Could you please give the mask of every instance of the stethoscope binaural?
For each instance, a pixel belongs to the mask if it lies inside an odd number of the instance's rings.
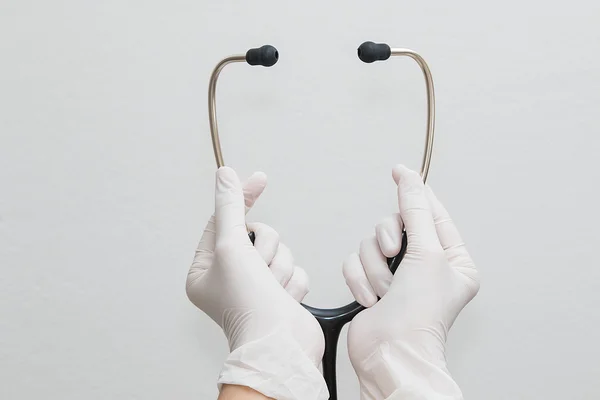
[[[345,306],[333,309],[321,309],[302,304],[318,321],[323,331],[325,340],[325,351],[322,362],[323,374],[329,390],[331,400],[337,400],[336,373],[336,357],[338,340],[343,326],[365,308],[355,301]],[[365,63],[387,60],[391,56],[408,56],[417,62],[421,68],[425,79],[427,95],[427,124],[425,149],[421,167],[421,176],[426,182],[430,165],[433,147],[435,116],[435,100],[432,76],[428,66],[425,61],[419,54],[412,50],[400,48],[391,48],[386,44],[379,44],[371,42],[365,42],[358,47],[358,57]],[[224,166],[218,130],[216,111],[216,86],[218,77],[225,66],[232,63],[245,62],[253,66],[258,65],[269,67],[273,66],[279,59],[279,54],[275,46],[265,45],[259,48],[250,49],[244,54],[230,56],[223,59],[217,64],[211,75],[208,94],[208,105],[211,135],[216,162],[218,167]],[[405,253],[407,244],[406,235],[403,235],[401,250],[398,255],[387,260],[388,265],[392,273],[396,271]],[[249,232],[250,239],[254,242],[254,232]]]

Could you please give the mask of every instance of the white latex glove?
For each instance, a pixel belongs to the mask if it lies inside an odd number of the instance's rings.
[[[392,174],[398,185],[399,214],[385,220],[376,227],[376,234],[361,243],[359,253],[351,255],[344,264],[343,271],[347,284],[358,302],[369,308],[356,316],[349,327],[348,340],[349,356],[360,381],[361,399],[392,399],[415,400],[462,399],[462,393],[446,368],[445,345],[448,332],[460,312],[479,291],[479,280],[477,271],[456,228],[445,209],[430,189],[424,185],[419,174],[402,166],[396,166]],[[408,244],[406,253],[395,275],[390,274],[385,258],[395,256],[400,252],[402,223],[406,230]]]
[[[238,177],[230,167],[218,169],[216,177],[215,213],[208,223],[199,245],[187,279],[187,295],[192,302],[214,320],[223,330],[228,340],[231,352],[219,376],[218,385],[229,384],[249,387],[268,397],[283,400],[326,400],[329,394],[319,367],[324,349],[324,337],[316,319],[298,303],[308,291],[308,278],[303,270],[294,266],[291,252],[279,240],[277,233],[265,224],[247,224],[256,235],[255,246],[249,240],[246,228],[245,214],[262,192],[266,183],[265,174],[255,174],[242,186]]]

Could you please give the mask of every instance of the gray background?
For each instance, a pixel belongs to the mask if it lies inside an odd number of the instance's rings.
[[[213,206],[214,163],[208,129],[206,94],[210,70],[221,57],[269,42],[279,47],[281,60],[272,70],[236,65],[225,70],[219,88],[219,106],[225,161],[245,177],[257,169],[269,174],[269,187],[249,218],[274,225],[313,280],[307,303],[324,307],[341,305],[352,299],[341,274],[341,262],[382,217],[397,210],[391,168],[398,162],[418,170],[424,141],[425,95],[421,72],[410,59],[366,65],[356,59],[356,46],[368,39],[418,50],[432,66],[437,96],[437,137],[430,182],[455,219],[482,274],[482,291],[461,315],[451,333],[448,349],[450,367],[468,399],[600,399],[599,269],[597,258],[600,142],[598,138],[600,3],[588,1],[553,2],[531,1],[330,2],[138,1],[0,1],[0,399],[215,399],[215,379],[228,349],[219,328],[188,302],[184,292],[185,276],[200,234]],[[342,344],[339,365],[341,399],[358,400],[358,386]]]

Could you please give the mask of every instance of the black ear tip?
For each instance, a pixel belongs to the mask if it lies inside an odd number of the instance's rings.
[[[391,56],[391,51],[390,46],[384,43],[375,43],[370,41],[366,41],[358,47],[357,54],[360,60],[366,63],[371,63],[375,61],[379,61],[386,60]]]
[[[278,50],[274,46],[270,45],[264,45],[260,47],[248,50],[246,54],[246,62],[250,65],[259,65],[263,66],[268,67],[272,66],[278,62],[279,56]]]
[[[365,41],[367,42],[364,42],[358,47],[357,52],[359,57],[362,61],[362,55],[363,57],[366,51],[367,53],[369,49],[374,43],[370,41]]]

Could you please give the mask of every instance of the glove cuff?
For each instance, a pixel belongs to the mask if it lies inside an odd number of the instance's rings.
[[[275,333],[258,340],[246,343],[230,353],[222,369],[218,379],[219,392],[224,384],[238,385],[248,387],[270,398],[281,400],[327,400],[330,396],[324,379],[318,368],[314,365],[296,341],[287,335],[280,333]]]
[[[463,396],[459,387],[453,379],[446,367],[445,359],[437,357],[424,357],[424,352],[415,350],[411,345],[401,341],[383,342],[375,352],[362,362],[357,372],[360,384],[362,399],[411,400],[463,400]]]

